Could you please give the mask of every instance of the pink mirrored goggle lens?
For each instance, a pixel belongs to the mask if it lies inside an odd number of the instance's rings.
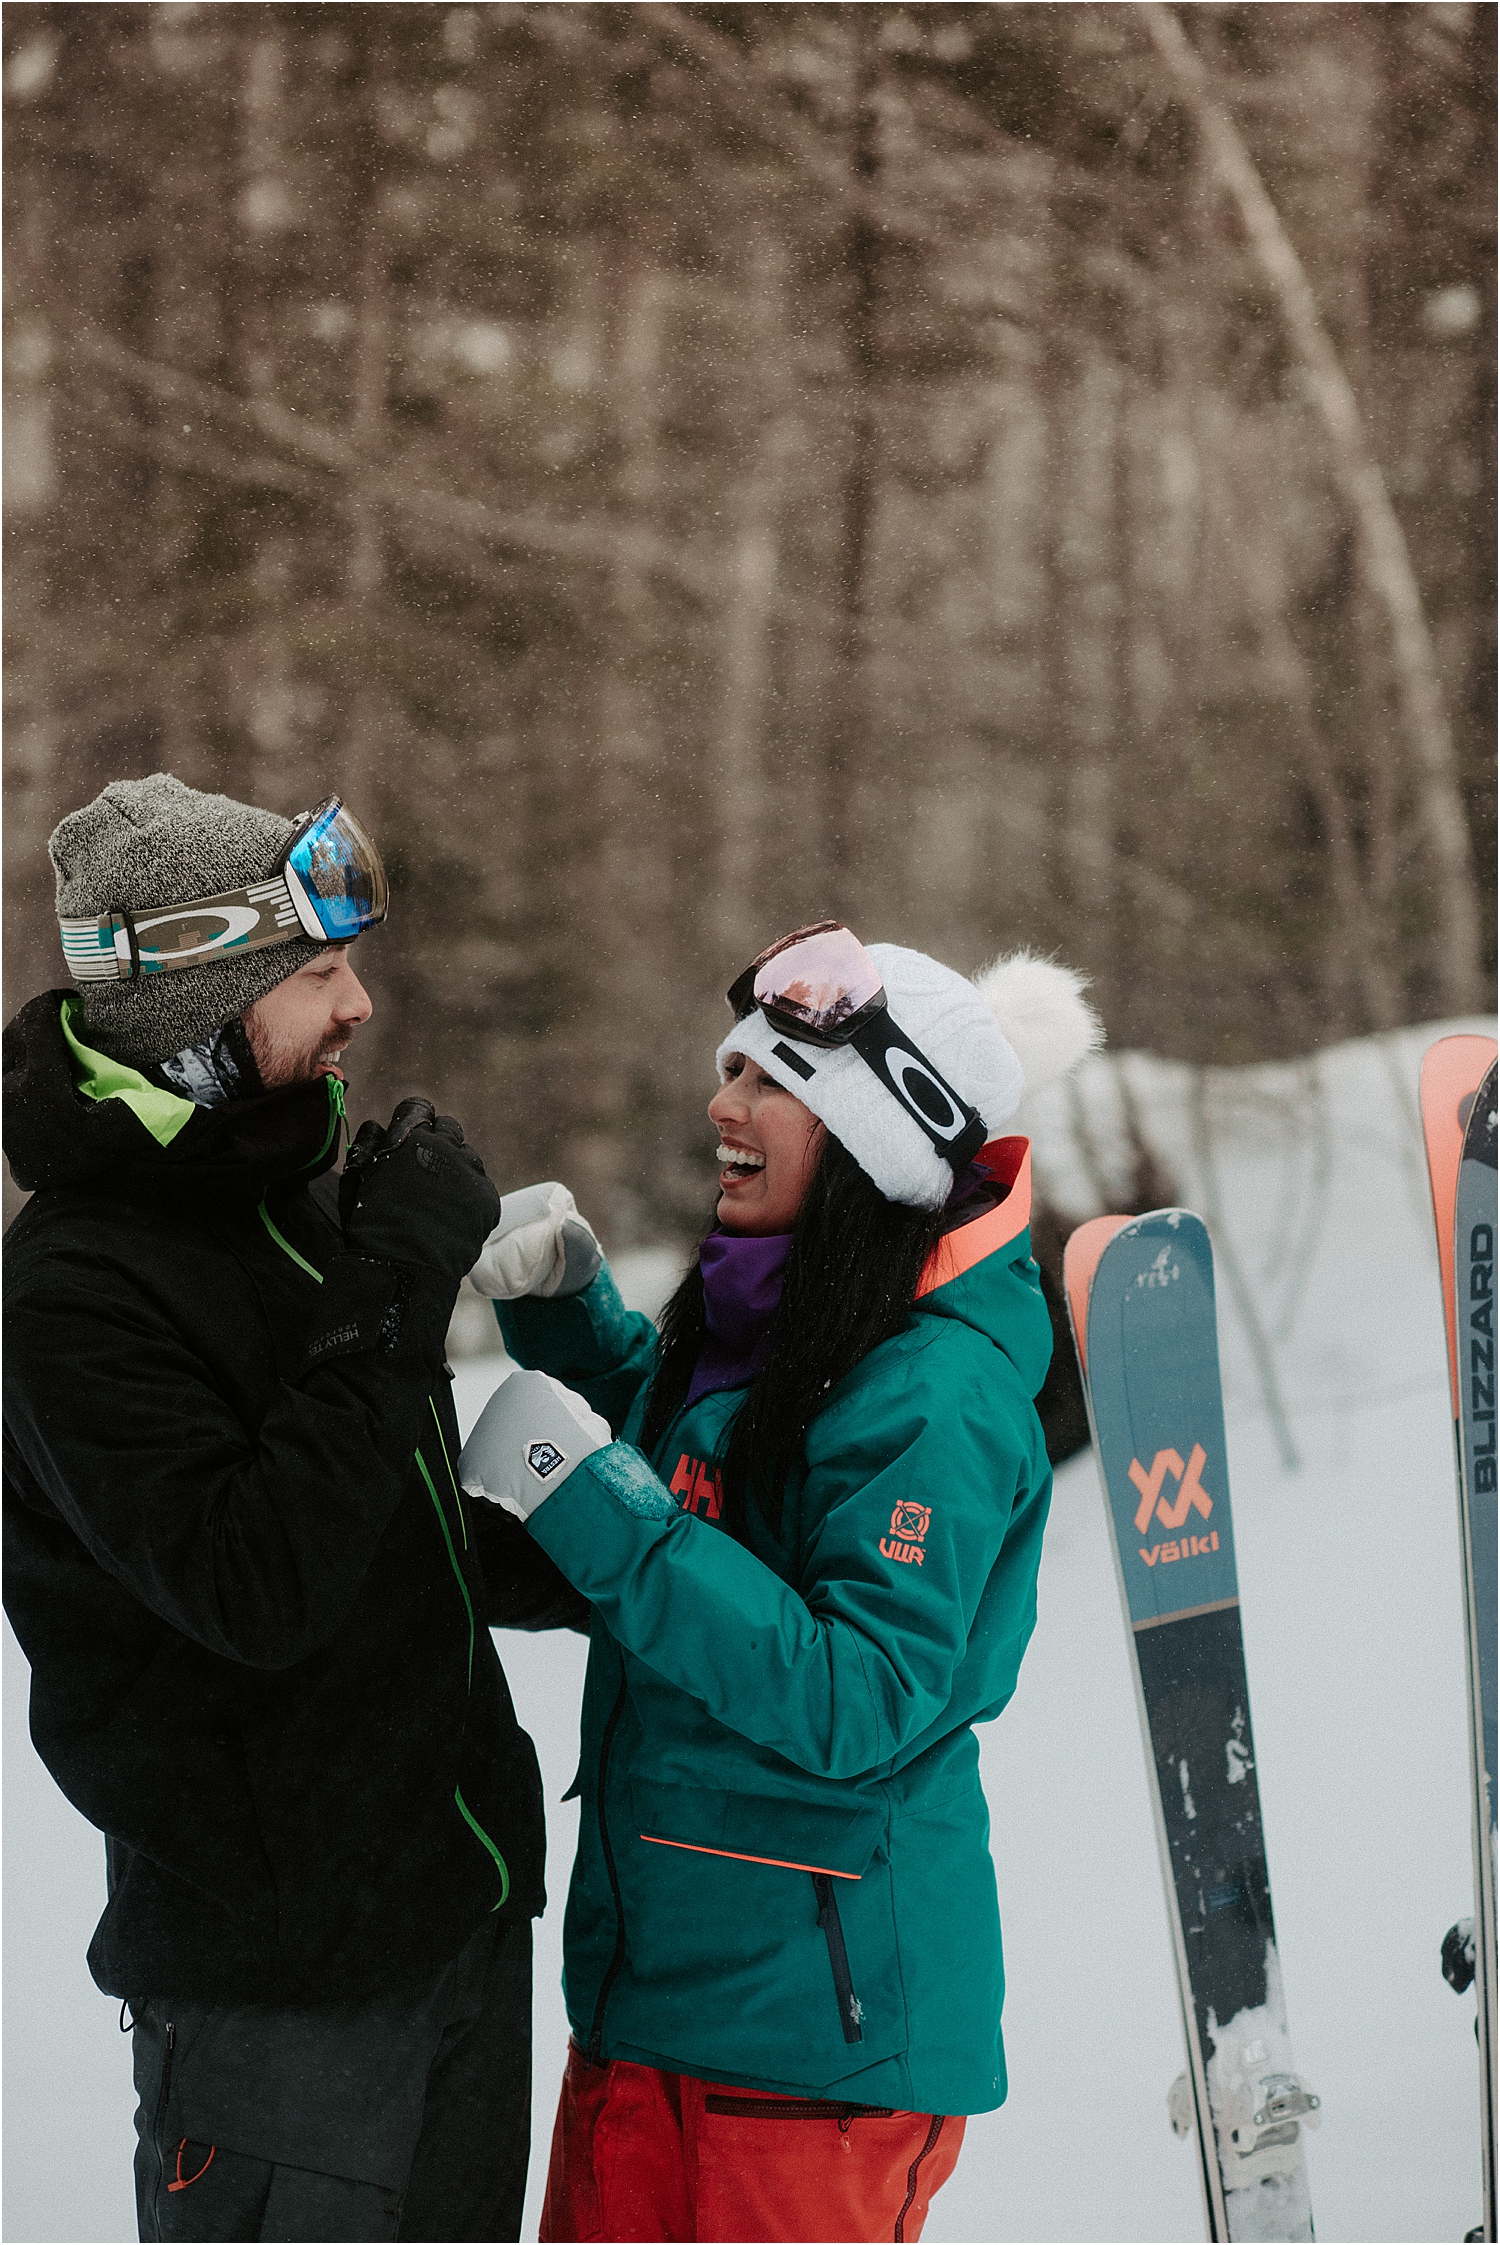
[[[855,936],[843,927],[811,935],[775,953],[755,972],[753,1000],[823,1036],[833,1034],[854,1014],[880,997],[882,988],[878,967]]]

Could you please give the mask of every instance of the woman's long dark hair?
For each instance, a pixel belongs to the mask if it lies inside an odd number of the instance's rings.
[[[769,1354],[732,1423],[718,1466],[728,1528],[742,1539],[751,1499],[773,1534],[779,1534],[786,1480],[802,1459],[807,1431],[838,1385],[871,1350],[903,1328],[927,1257],[944,1229],[944,1213],[887,1202],[844,1146],[830,1135],[795,1222],[780,1304],[771,1325]],[[639,1439],[649,1455],[684,1401],[706,1332],[703,1282],[696,1258],[658,1320],[663,1346]]]

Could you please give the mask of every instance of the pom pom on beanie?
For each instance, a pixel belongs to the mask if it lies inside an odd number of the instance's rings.
[[[990,1009],[1021,1066],[1025,1089],[1030,1093],[1066,1075],[1105,1043],[1103,1023],[1084,995],[1088,979],[1075,970],[1023,949],[1000,957],[974,977],[974,985]]]

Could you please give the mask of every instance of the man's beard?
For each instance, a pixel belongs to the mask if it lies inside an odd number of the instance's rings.
[[[325,1029],[313,1047],[299,1047],[289,1039],[277,1035],[252,1009],[242,1017],[245,1031],[262,1083],[267,1091],[313,1080],[320,1072],[336,1065],[342,1046],[330,1043]]]

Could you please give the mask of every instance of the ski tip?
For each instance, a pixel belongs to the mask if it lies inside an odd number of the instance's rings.
[[[1477,1035],[1455,1035],[1436,1040],[1425,1052],[1420,1069],[1420,1107],[1436,1227],[1454,1413],[1457,1417],[1460,1404],[1453,1302],[1454,1256],[1453,1224],[1466,1127],[1474,1097],[1497,1060],[1497,1040]]]
[[[1087,1377],[1087,1319],[1089,1294],[1098,1264],[1108,1243],[1133,1219],[1122,1215],[1104,1215],[1087,1221],[1072,1232],[1064,1248],[1064,1290],[1080,1369]]]
[[[1430,1160],[1435,1146],[1452,1148],[1456,1161],[1473,1096],[1496,1061],[1500,1048],[1494,1038],[1464,1034],[1437,1039],[1425,1052],[1420,1067],[1420,1101]]]

